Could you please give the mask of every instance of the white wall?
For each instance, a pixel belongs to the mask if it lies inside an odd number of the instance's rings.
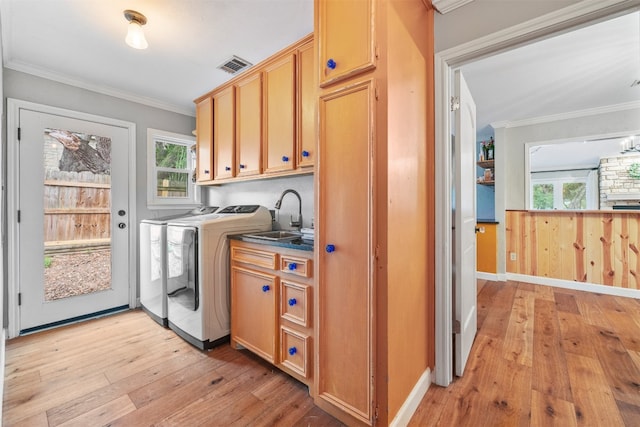
[[[505,187],[504,204],[506,210],[517,210],[526,209],[525,166],[525,143],[550,142],[560,143],[572,139],[592,139],[599,136],[630,132],[635,132],[640,129],[640,106],[631,109],[557,120],[534,124],[510,127],[506,127],[501,135],[501,148],[505,154],[505,170],[496,170],[496,176],[507,177],[509,185]]]
[[[496,32],[579,2],[579,0],[475,0],[470,3],[444,15],[436,13],[434,22],[435,26],[435,52],[439,52]]]
[[[203,197],[208,205],[226,206],[240,204],[259,204],[273,210],[276,202],[285,189],[294,189],[301,195],[302,203],[303,227],[310,227],[314,213],[313,175],[301,175],[303,176],[286,177],[233,183],[216,186],[205,187]],[[298,201],[294,194],[287,194],[283,200],[276,228],[283,229],[292,229],[289,224],[291,214],[298,215]]]

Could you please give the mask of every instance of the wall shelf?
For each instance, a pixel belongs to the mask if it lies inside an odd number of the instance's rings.
[[[478,161],[477,164],[480,167],[486,169],[493,169],[494,167],[494,160],[487,160],[483,161]]]
[[[494,160],[486,160],[484,161],[479,161],[477,162],[477,166],[484,169],[489,169],[493,171],[494,165]],[[494,186],[496,181],[492,180],[482,180],[482,181],[479,179],[484,177],[481,177],[477,179],[477,184],[481,185],[490,186]]]

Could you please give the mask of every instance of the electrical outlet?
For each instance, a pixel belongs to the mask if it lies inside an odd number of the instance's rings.
[[[510,252],[510,260],[512,261],[516,261],[517,257],[515,252]]]

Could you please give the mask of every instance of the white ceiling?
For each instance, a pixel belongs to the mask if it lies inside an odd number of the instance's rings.
[[[481,130],[491,123],[506,121],[514,121],[594,108],[640,101],[640,86],[631,87],[633,82],[640,79],[640,12],[635,12],[537,42],[465,65],[461,68],[477,106],[477,129]]]
[[[313,31],[313,0],[37,0],[2,0],[0,4],[4,66],[10,68],[189,115],[194,115],[193,99],[220,85],[233,76],[216,68],[233,54],[255,64]],[[137,10],[147,17],[148,23],[143,27],[150,48],[136,51],[124,43],[128,23],[122,14],[125,9]]]
[[[255,64],[313,31],[313,0],[0,0],[4,67],[10,68],[173,111],[194,115],[193,99],[220,85],[233,76],[215,68],[232,55],[236,55]],[[494,121],[513,120],[640,100],[640,85],[630,89],[631,82],[640,77],[639,17],[636,13],[465,65],[463,70],[478,106],[478,129]],[[122,12],[126,9],[134,9],[146,15],[148,23],[143,27],[150,47],[140,52],[123,43],[128,26]]]

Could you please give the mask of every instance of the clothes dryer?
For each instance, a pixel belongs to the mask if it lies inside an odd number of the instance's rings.
[[[184,339],[200,349],[208,349],[219,343],[227,340],[230,332],[229,273],[229,248],[228,235],[272,230],[272,216],[266,207],[255,205],[226,206],[215,214],[170,221],[167,226],[167,292],[168,326]]]

